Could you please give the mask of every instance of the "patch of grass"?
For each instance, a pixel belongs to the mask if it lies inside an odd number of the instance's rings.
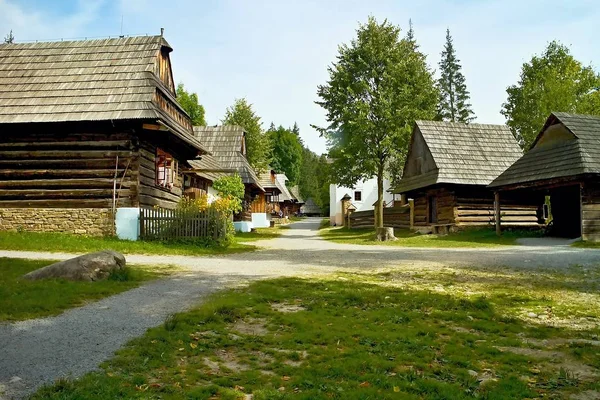
[[[144,281],[156,278],[165,274],[142,267],[127,267],[123,270],[111,274],[107,280],[96,282],[76,282],[56,279],[33,281],[26,280],[21,277],[27,273],[53,263],[54,261],[0,258],[0,321],[11,321],[35,318],[59,314],[66,309],[74,307],[137,287]]]
[[[587,248],[596,249],[600,249],[600,242],[580,241],[576,241],[571,244],[571,246],[581,248]]]
[[[327,218],[323,218],[320,223],[319,230],[320,230],[331,227],[330,226],[330,220]]]
[[[264,240],[273,239],[278,237],[282,234],[281,229],[285,229],[284,226],[276,226],[272,228],[258,228],[251,232],[245,233],[240,232],[236,233],[236,240],[241,243],[258,241],[259,240]]]
[[[255,250],[254,246],[241,244],[241,240],[236,236],[234,243],[227,247],[210,247],[181,243],[173,243],[118,240],[116,237],[91,237],[61,233],[17,232],[0,232],[0,250],[44,251],[51,252],[86,253],[109,249],[125,254],[172,255],[186,255],[195,256],[236,253]]]
[[[339,243],[370,245],[380,245],[404,247],[434,247],[449,248],[472,247],[491,247],[511,245],[516,245],[516,239],[524,237],[536,237],[540,236],[540,232],[516,230],[505,231],[501,237],[497,236],[494,230],[490,229],[470,229],[459,232],[446,235],[422,235],[408,230],[400,229],[395,229],[396,241],[377,242],[375,232],[371,229],[349,229],[341,227],[335,228],[323,229],[320,233],[323,239]]]
[[[558,310],[568,306],[557,301],[567,292],[580,300],[577,304],[598,318],[600,311],[597,306],[600,296],[591,281],[598,283],[598,274],[575,269],[556,275],[549,270],[522,274],[516,270],[444,269],[414,269],[372,275],[342,274],[321,279],[281,279],[258,282],[246,287],[217,294],[199,308],[170,318],[163,326],[151,329],[142,337],[132,341],[97,372],[90,373],[75,381],[63,381],[40,390],[33,399],[148,398],[243,399],[245,394],[253,394],[255,399],[489,399],[567,398],[573,393],[600,389],[595,373],[600,373],[598,348],[591,344],[568,345],[560,340],[592,338],[600,332],[597,324],[591,328],[576,330],[522,318],[517,306],[536,307],[541,305]],[[296,312],[282,312],[282,305],[296,306]],[[452,290],[439,287],[446,282]]]

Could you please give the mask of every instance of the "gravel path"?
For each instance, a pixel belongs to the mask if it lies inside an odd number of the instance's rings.
[[[190,308],[212,292],[251,280],[281,276],[305,276],[342,270],[361,271],[389,268],[400,265],[448,265],[509,266],[520,268],[553,267],[559,268],[573,264],[586,265],[600,265],[600,250],[572,248],[562,242],[552,242],[553,247],[548,247],[549,242],[537,240],[525,242],[523,246],[511,246],[486,249],[427,249],[337,244],[320,239],[316,232],[321,219],[309,219],[295,224],[279,238],[261,242],[264,249],[256,252],[214,257],[168,256],[151,256],[133,255],[127,256],[128,263],[154,265],[160,264],[173,265],[184,268],[185,272],[79,308],[69,310],[59,316],[0,325],[0,398],[20,398],[32,392],[42,384],[51,382],[60,377],[77,377],[95,368],[129,340],[162,323],[169,314]],[[69,259],[73,254],[0,251],[0,257],[13,257],[39,259]]]

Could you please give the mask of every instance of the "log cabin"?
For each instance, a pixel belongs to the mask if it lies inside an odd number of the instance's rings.
[[[297,185],[292,187],[289,190],[292,196],[294,197],[295,201],[292,205],[291,208],[291,213],[294,214],[301,214],[301,209],[302,207],[305,203],[300,193],[300,189]]]
[[[4,44],[0,48],[0,229],[50,230],[97,235],[114,233],[114,211],[122,207],[156,206],[166,208],[175,208],[183,192],[183,170],[189,166],[187,161],[207,152],[194,136],[190,119],[177,101],[169,54],[173,49],[161,35],[110,39]]]
[[[246,144],[245,139],[246,133],[242,127],[231,125],[222,126],[194,126],[194,135],[213,156],[223,170],[239,174],[245,186],[244,210],[234,216],[234,223],[237,230],[248,231],[255,227],[268,226],[267,212],[266,207],[265,189],[261,186],[259,177],[246,158]]]
[[[281,192],[278,183],[276,179],[276,171],[269,168],[267,171],[258,175],[261,186],[265,189],[265,197],[267,218],[273,217],[277,215],[280,209],[279,207],[279,203],[277,200]]]
[[[220,178],[234,172],[234,171],[223,168],[214,156],[207,154],[193,160],[188,160],[190,167],[183,170],[184,178],[184,195],[189,198],[193,199],[197,199],[203,196],[208,196],[210,202],[217,198],[219,194],[213,187],[213,183]]]
[[[494,193],[487,186],[496,178],[522,156],[522,151],[508,127],[500,125],[470,124],[436,121],[417,121],[414,126],[402,177],[393,192],[401,195],[402,203],[406,203],[409,198],[414,200],[413,215],[413,228],[423,232],[443,233],[465,227],[494,225],[495,221],[494,206]],[[537,204],[527,199],[520,199],[523,203],[515,203],[510,195],[505,198],[503,221],[513,226],[536,226],[539,222]]]
[[[550,221],[549,231],[552,235],[570,238],[580,238],[590,241],[600,241],[600,117],[554,112],[549,117],[527,153],[521,157],[488,186],[495,191],[500,200],[497,212],[501,214],[505,212],[502,199],[508,196],[535,199],[538,204],[547,206],[545,215]],[[500,220],[498,231],[504,223]]]

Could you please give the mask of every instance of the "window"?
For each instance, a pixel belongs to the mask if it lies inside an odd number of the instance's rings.
[[[360,202],[361,200],[362,202],[362,192],[360,191],[355,191],[354,194],[354,201]]]
[[[157,147],[156,158],[156,183],[158,186],[166,188],[170,190],[173,188],[174,183],[177,176],[177,170],[178,164],[174,157],[168,153],[158,148]]]

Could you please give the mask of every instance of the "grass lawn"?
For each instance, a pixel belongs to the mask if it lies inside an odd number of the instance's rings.
[[[600,249],[600,242],[579,241],[578,241],[573,243],[572,242],[571,246],[581,248],[587,248],[596,249]]]
[[[574,393],[594,394],[600,391],[600,314],[599,271],[573,268],[561,273],[542,270],[526,272],[507,269],[429,268],[405,267],[374,275],[345,274],[304,280],[289,278],[260,282],[216,295],[198,309],[171,317],[163,326],[149,330],[143,337],[133,340],[99,370],[74,381],[62,380],[39,391],[33,398],[44,399],[140,398],[149,399],[247,399],[246,395],[253,394],[253,399],[488,399],[567,398]]]
[[[290,228],[286,225],[279,225],[272,228],[259,228],[252,232],[246,233],[238,232],[236,235],[236,241],[241,243],[252,242],[260,240],[265,240],[277,238],[282,234],[281,229],[285,229]]]
[[[30,281],[20,278],[26,273],[53,263],[55,261],[26,260],[22,259],[0,258],[0,321],[11,321],[28,319],[59,314],[66,309],[82,305],[89,302],[137,287],[143,282],[164,275],[161,273],[140,267],[128,267],[125,273],[99,282],[75,282],[63,280],[50,280]]]
[[[471,247],[493,247],[505,245],[515,245],[518,238],[527,237],[535,237],[541,235],[537,232],[533,231],[505,231],[501,237],[498,237],[493,229],[471,229],[456,233],[445,235],[425,235],[414,233],[408,230],[395,229],[395,235],[399,240],[384,242],[379,242],[375,240],[375,232],[371,229],[349,229],[341,227],[335,228],[322,229],[320,233],[323,239],[339,243],[357,244],[366,245],[380,245],[406,247],[442,247],[446,248]]]
[[[91,237],[60,233],[12,232],[0,232],[0,250],[46,251],[51,252],[84,253],[110,249],[126,254],[190,255],[195,256],[236,253],[255,250],[254,246],[239,243],[248,239],[236,236],[234,243],[228,247],[206,247],[183,243],[173,243],[132,241],[120,240],[115,237]]]

